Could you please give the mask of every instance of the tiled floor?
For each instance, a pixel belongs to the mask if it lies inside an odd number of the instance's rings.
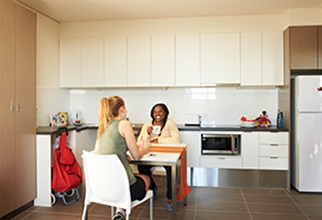
[[[182,202],[178,202],[178,207],[177,220],[201,220],[205,219],[228,220],[305,220],[309,219],[314,220],[322,219],[322,194],[304,193],[299,193],[294,190],[288,191],[281,189],[262,189],[240,188],[219,188],[197,187],[191,187],[191,192],[188,196],[188,202],[187,206],[183,206]],[[53,207],[32,207],[14,218],[14,220],[77,220],[81,219],[82,207],[82,199],[75,203],[68,206],[64,205],[60,198]],[[165,203],[165,177],[157,175],[156,180],[159,186],[158,197],[154,202],[154,220],[166,220],[171,219],[171,213],[166,210]],[[110,219],[110,207],[95,204],[89,206],[88,220],[97,220]],[[147,202],[136,208],[131,215],[131,220],[147,220],[149,215],[149,203]]]

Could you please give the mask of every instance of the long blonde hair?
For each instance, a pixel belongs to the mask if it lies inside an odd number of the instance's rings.
[[[105,97],[100,100],[100,104],[98,112],[99,116],[99,125],[98,129],[97,138],[99,139],[108,126],[108,125],[111,120],[119,115],[119,110],[123,105],[124,107],[124,101],[121,97],[117,96],[113,96],[108,98]]]

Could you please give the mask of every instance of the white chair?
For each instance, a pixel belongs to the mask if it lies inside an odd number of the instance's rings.
[[[111,206],[111,214],[113,219],[114,213],[114,207],[122,208],[126,210],[126,220],[130,219],[131,208],[132,208],[150,199],[150,220],[153,220],[153,190],[148,190],[144,199],[140,200],[136,200],[131,202],[129,180],[125,168],[116,154],[104,155],[100,155],[90,152],[84,150],[82,155],[83,159],[83,166],[85,178],[86,190],[84,203],[84,207],[82,216],[82,220],[87,219],[87,211],[89,203],[96,203]]]

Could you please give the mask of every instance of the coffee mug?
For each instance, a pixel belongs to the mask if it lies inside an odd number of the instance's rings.
[[[153,128],[152,132],[155,134],[159,134],[161,130],[161,126],[153,126]]]

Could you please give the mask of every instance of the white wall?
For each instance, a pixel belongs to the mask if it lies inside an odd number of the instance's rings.
[[[38,14],[37,19],[37,125],[40,126],[44,125],[49,126],[49,114],[53,112],[65,111],[69,109],[69,90],[59,89],[59,24],[52,20],[42,15]]]
[[[184,117],[186,113],[197,113],[201,115],[203,122],[221,124],[239,124],[239,120],[242,115],[249,117],[257,117],[263,109],[266,109],[273,123],[275,124],[277,112],[277,89],[251,89],[223,88],[190,88],[186,89],[180,88],[171,88],[166,90],[160,89],[144,89],[102,90],[71,90],[70,95],[70,109],[78,109],[82,111],[86,123],[98,123],[98,117],[97,111],[99,106],[99,100],[103,97],[108,97],[114,95],[118,95],[124,98],[128,112],[129,119],[133,123],[142,123],[149,119],[150,111],[153,105],[159,102],[165,103],[168,107],[170,111],[170,117],[175,120],[178,124],[184,124]]]
[[[68,90],[59,88],[59,37],[74,37],[119,36],[141,34],[171,34],[239,31],[263,31],[284,30],[290,25],[311,25],[322,24],[322,9],[298,9],[289,11],[283,15],[234,16],[222,17],[181,18],[165,19],[128,20],[72,23],[65,23],[59,24],[41,15],[38,15],[37,82],[37,103],[38,115],[37,124],[40,126],[49,124],[49,113],[63,111],[69,111],[73,109],[80,109],[83,113],[87,123],[96,123],[99,100],[102,96],[118,95],[122,96],[126,102],[131,122],[136,123],[142,123],[148,119],[150,108],[157,102],[165,102],[170,109],[172,118],[179,124],[184,123],[184,113],[199,113],[203,116],[203,120],[209,122],[215,122],[219,124],[234,124],[239,123],[239,117],[243,115],[255,117],[260,113],[262,109],[266,109],[274,124],[277,112],[277,89],[248,89],[226,88],[199,89],[171,88],[167,90],[159,89],[125,89],[87,90]]]

